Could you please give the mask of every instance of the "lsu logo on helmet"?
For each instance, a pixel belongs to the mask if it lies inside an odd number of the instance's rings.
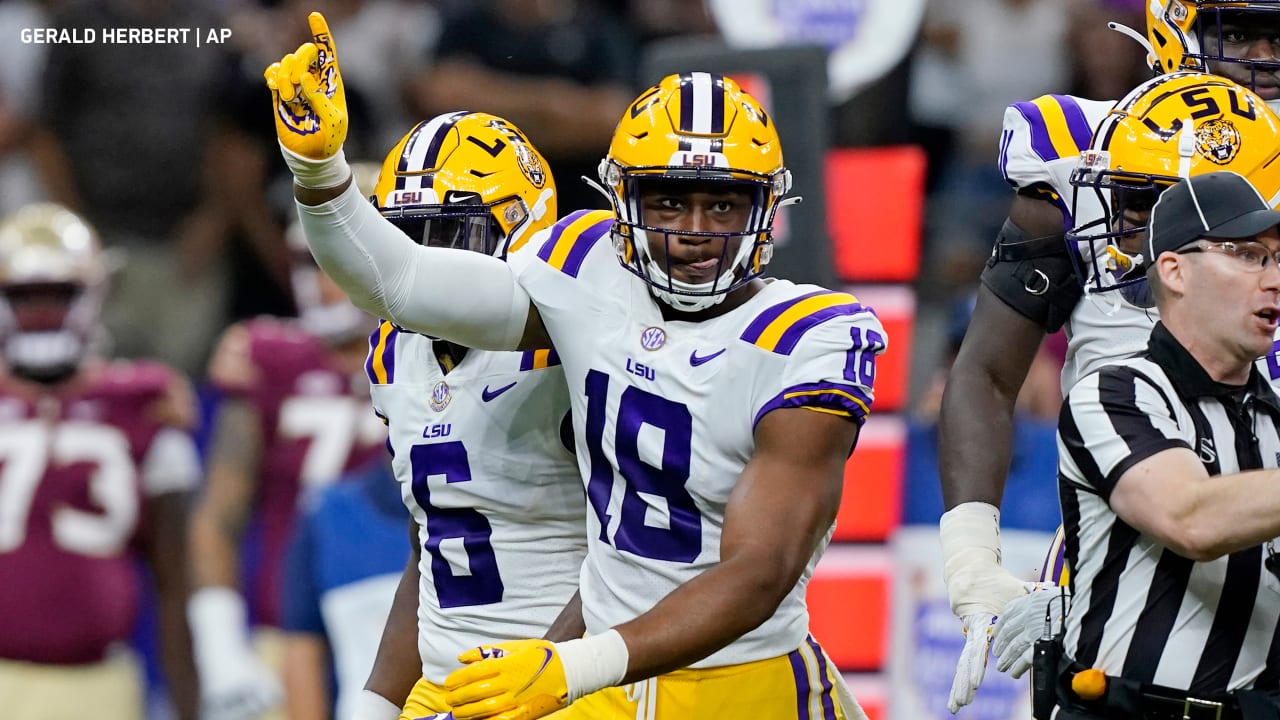
[[[1132,241],[1145,233],[1145,220],[1138,219],[1152,207],[1159,193],[1183,178],[1227,168],[1247,178],[1273,207],[1280,203],[1280,120],[1254,92],[1225,78],[1198,72],[1177,72],[1150,79],[1117,103],[1095,130],[1090,150],[1085,151],[1071,177],[1073,217],[1088,192],[1107,213],[1102,217],[1075,227],[1066,235],[1073,259],[1079,258],[1078,276],[1091,293],[1124,288],[1144,282],[1146,263]]]
[[[1241,144],[1240,132],[1230,120],[1223,118],[1216,118],[1203,123],[1195,129],[1196,145],[1196,151],[1207,159],[1219,165],[1225,165],[1231,162],[1239,152]]]

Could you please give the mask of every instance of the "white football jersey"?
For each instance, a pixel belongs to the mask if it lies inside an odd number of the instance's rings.
[[[884,331],[873,311],[848,294],[776,279],[745,304],[721,316],[697,323],[664,320],[647,284],[620,265],[609,239],[614,215],[602,210],[572,213],[508,258],[523,288],[529,293],[562,359],[573,406],[574,432],[582,474],[587,480],[589,550],[582,569],[580,588],[587,631],[595,635],[648,611],[664,597],[718,562],[725,507],[738,478],[754,451],[754,427],[772,409],[807,406],[863,422],[871,405],[876,356],[886,347]],[[809,631],[804,589],[825,541],[811,559],[808,568],[769,621],[692,666],[697,668],[721,666],[781,656],[797,649]]]
[[[1116,104],[1112,101],[1093,101],[1065,95],[1044,95],[1034,100],[1016,103],[1006,108],[999,161],[1004,178],[1016,189],[1040,187],[1043,196],[1063,210],[1065,230],[1103,218],[1105,210],[1092,190],[1082,189],[1078,196],[1069,181],[1082,151],[1089,148],[1093,132]],[[1150,330],[1158,316],[1154,309],[1142,308],[1127,301],[1117,292],[1093,293],[1086,291],[1065,325],[1069,345],[1060,383],[1064,394],[1079,378],[1112,359],[1139,352],[1145,349]],[[1092,267],[1087,244],[1080,245],[1082,267]]]
[[[571,450],[567,448],[569,405],[564,376],[553,352],[493,352],[472,350],[447,374],[442,370],[429,338],[401,330],[385,320],[370,338],[371,352],[366,364],[374,408],[388,423],[394,470],[404,501],[420,528],[419,646],[425,679],[438,684],[459,665],[455,657],[465,649],[490,641],[541,637],[577,589],[579,568],[586,549],[582,482]]]

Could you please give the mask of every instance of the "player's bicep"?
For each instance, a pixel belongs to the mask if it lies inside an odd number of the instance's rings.
[[[983,286],[978,289],[974,310],[952,369],[949,384],[960,382],[962,387],[992,386],[996,388],[1005,396],[1011,399],[1017,396],[1045,335],[1043,327],[1015,310],[993,293],[989,288]],[[978,376],[976,380],[967,380],[967,376]]]

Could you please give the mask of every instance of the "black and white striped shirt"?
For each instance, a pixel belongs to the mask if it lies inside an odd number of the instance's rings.
[[[1211,476],[1280,465],[1280,401],[1255,368],[1245,388],[1233,388],[1214,382],[1162,324],[1155,325],[1146,353],[1114,362],[1081,379],[1070,391],[1061,413],[1058,438],[1060,494],[1074,597],[1066,624],[1065,652],[1079,662],[1112,675],[1208,695],[1243,688],[1280,688],[1280,581],[1263,566],[1269,546],[1255,546],[1209,562],[1194,562],[1173,552],[1117,517],[1108,502],[1119,476],[1137,463],[1163,450],[1183,446],[1196,452]]]

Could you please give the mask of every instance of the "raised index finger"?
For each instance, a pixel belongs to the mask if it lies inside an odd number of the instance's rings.
[[[332,63],[336,61],[336,51],[327,22],[321,12],[311,12],[308,19],[313,41],[322,51],[320,61],[321,65]]]

